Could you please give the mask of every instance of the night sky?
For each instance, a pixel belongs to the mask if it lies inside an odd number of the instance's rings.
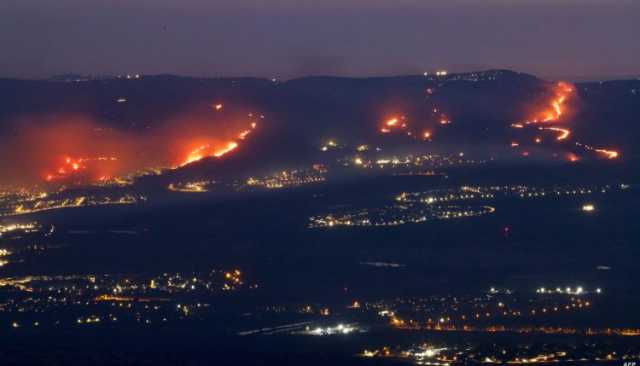
[[[168,73],[202,76],[254,76],[288,78],[312,74],[327,74],[360,76],[417,73],[443,68],[458,71],[492,68],[510,68],[552,78],[584,78],[640,74],[640,0],[266,0],[1,0],[0,5],[0,77],[40,78],[62,73],[101,74],[139,73],[148,74]]]

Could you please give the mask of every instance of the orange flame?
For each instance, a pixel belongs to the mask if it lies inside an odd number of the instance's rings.
[[[561,141],[567,139],[571,133],[570,129],[555,127],[547,127],[543,128],[539,128],[542,130],[549,130],[554,131],[559,133],[559,134],[556,138],[556,140]]]
[[[213,154],[214,157],[218,157],[218,158],[232,151],[238,147],[238,145],[236,142],[232,141],[232,142],[227,143],[227,145],[223,148],[216,150]]]
[[[61,180],[69,178],[82,172],[87,171],[90,167],[94,167],[101,162],[111,162],[119,160],[115,157],[106,157],[84,158],[73,158],[69,156],[65,156],[61,165],[54,169],[56,171],[45,173],[44,179],[49,182],[57,180]]]
[[[580,159],[577,155],[573,153],[569,153],[568,156],[568,160],[571,162],[576,162],[580,160]]]
[[[615,159],[619,157],[619,153],[618,152],[614,150],[600,149],[595,149],[593,150],[597,152],[603,154],[609,159]]]

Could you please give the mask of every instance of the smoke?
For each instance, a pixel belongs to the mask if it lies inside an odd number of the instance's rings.
[[[158,127],[151,129],[122,131],[114,128],[87,115],[71,115],[50,117],[42,116],[25,117],[12,121],[13,133],[0,139],[0,183],[7,185],[29,185],[50,182],[70,184],[84,184],[126,175],[147,168],[172,168],[208,156],[221,156],[220,152],[229,148],[230,144],[240,143],[255,128],[258,118],[246,113],[226,114],[221,118],[211,119],[212,114],[223,114],[212,107],[213,112],[192,111],[183,113],[172,119],[159,123]],[[193,151],[202,147],[207,147],[197,159],[193,159]]]

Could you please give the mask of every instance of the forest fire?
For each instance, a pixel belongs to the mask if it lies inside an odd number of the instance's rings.
[[[214,144],[203,144],[196,147],[189,152],[187,156],[177,167],[182,167],[207,157],[212,157],[219,158],[227,154],[236,149],[239,145],[237,141],[233,140],[220,145],[221,144],[212,145]],[[257,128],[257,123],[252,122],[249,129],[242,130],[236,137],[240,140],[245,140],[250,133]]]
[[[220,157],[232,151],[238,147],[238,143],[231,141],[233,142],[230,142],[224,147],[215,151],[213,154],[214,157]]]
[[[115,157],[78,158],[72,158],[67,156],[63,159],[63,163],[53,172],[47,173],[45,175],[45,180],[48,182],[65,179],[75,176],[80,176],[89,170],[94,170],[99,173],[102,164],[102,168],[104,168],[104,164],[108,164],[110,162],[114,162],[119,160]],[[94,178],[97,180],[105,180],[109,178],[109,174],[99,174]]]
[[[180,166],[184,166],[194,162],[200,160],[206,156],[209,155],[207,152],[211,147],[207,144],[198,147],[191,151],[188,155],[184,162],[179,165]]]
[[[391,118],[385,121],[382,128],[381,127],[380,132],[386,134],[386,133],[390,133],[393,129],[403,129],[407,128],[407,125],[405,121],[407,117],[403,116],[399,118],[395,117]]]
[[[564,113],[564,105],[568,98],[574,90],[572,86],[565,82],[558,82],[554,88],[555,98],[550,103],[550,108],[544,110],[531,120],[525,122],[525,124],[533,124],[551,122],[557,122]]]
[[[191,151],[187,156],[182,163],[181,163],[176,167],[182,167],[203,159],[203,158],[208,157],[214,157],[218,158],[223,156],[238,147],[238,142],[232,141],[221,147],[213,147],[209,144],[200,145]]]
[[[548,124],[551,122],[560,122],[560,120],[566,113],[565,108],[565,104],[574,91],[573,86],[565,82],[558,82],[554,88],[555,97],[549,103],[550,107],[538,113],[536,117],[530,120],[519,123],[515,123],[511,124],[511,128],[522,129],[527,126],[536,125],[538,130],[544,130],[556,132],[556,141],[561,142],[569,139],[572,133],[570,128],[553,126],[547,127],[539,126],[542,124]],[[586,150],[595,152],[609,159],[615,159],[619,157],[618,151],[600,148],[596,148],[579,142],[575,142],[576,146],[581,147]],[[570,153],[567,155],[569,162],[576,162],[580,160],[579,156],[574,153]],[[537,144],[542,143],[542,139],[537,137],[533,140]],[[518,144],[511,143],[511,147],[518,147]]]
[[[592,151],[608,159],[617,159],[620,155],[618,151],[614,150],[607,149],[601,148],[596,148],[592,146],[578,142],[575,142],[576,146],[580,147],[588,151]]]
[[[617,151],[604,149],[597,149],[593,150],[595,151],[602,154],[608,158],[609,159],[614,159],[618,158],[619,154]]]
[[[59,185],[81,185],[105,182],[152,169],[177,168],[207,157],[221,158],[238,148],[240,141],[246,141],[258,126],[255,118],[247,118],[245,113],[236,113],[230,117],[228,112],[221,118],[212,113],[208,115],[197,111],[193,113],[185,113],[144,132],[120,130],[103,125],[91,118],[79,115],[56,116],[52,117],[32,116],[16,122],[17,129],[13,135],[5,137],[0,144],[0,153],[3,158],[0,162],[0,172],[4,172],[3,181],[8,184],[29,185],[45,183]]]
[[[548,130],[558,132],[559,134],[556,138],[557,141],[559,141],[567,139],[571,133],[570,129],[555,127],[540,127],[540,130]]]

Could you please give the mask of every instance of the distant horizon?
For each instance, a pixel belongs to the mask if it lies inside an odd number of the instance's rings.
[[[582,0],[578,1],[532,0],[509,1],[501,0],[325,0],[321,2],[306,0],[275,0],[268,2],[256,0],[139,0],[117,1],[75,0],[41,0],[25,1],[7,0],[0,3],[3,20],[0,25],[0,69],[4,75],[17,78],[38,79],[71,71],[80,74],[119,74],[128,72],[204,76],[242,75],[286,79],[307,75],[345,75],[354,76],[420,74],[426,70],[445,68],[453,72],[491,68],[517,70],[550,79],[600,79],[618,75],[633,75],[639,73],[640,44],[636,38],[640,31],[640,2],[631,0]]]
[[[604,74],[562,76],[542,75],[517,69],[493,67],[489,67],[474,69],[452,71],[444,67],[440,69],[428,70],[421,72],[410,73],[394,72],[382,74],[368,74],[364,75],[354,74],[333,74],[329,73],[303,74],[282,78],[277,76],[225,74],[216,75],[206,74],[199,75],[195,74],[169,72],[151,73],[144,73],[135,71],[126,73],[102,73],[98,72],[92,73],[66,72],[53,74],[48,76],[31,78],[25,77],[0,76],[0,79],[29,80],[36,81],[50,81],[56,78],[70,76],[92,77],[97,79],[102,78],[115,78],[128,75],[157,76],[172,76],[190,78],[216,79],[251,78],[269,80],[276,78],[279,81],[286,81],[314,77],[329,77],[358,79],[377,78],[381,77],[386,78],[410,76],[420,76],[427,72],[429,76],[435,75],[436,71],[441,70],[447,71],[449,75],[462,74],[502,70],[534,76],[543,80],[562,80],[576,82],[627,80],[640,78],[640,71],[636,73]]]

